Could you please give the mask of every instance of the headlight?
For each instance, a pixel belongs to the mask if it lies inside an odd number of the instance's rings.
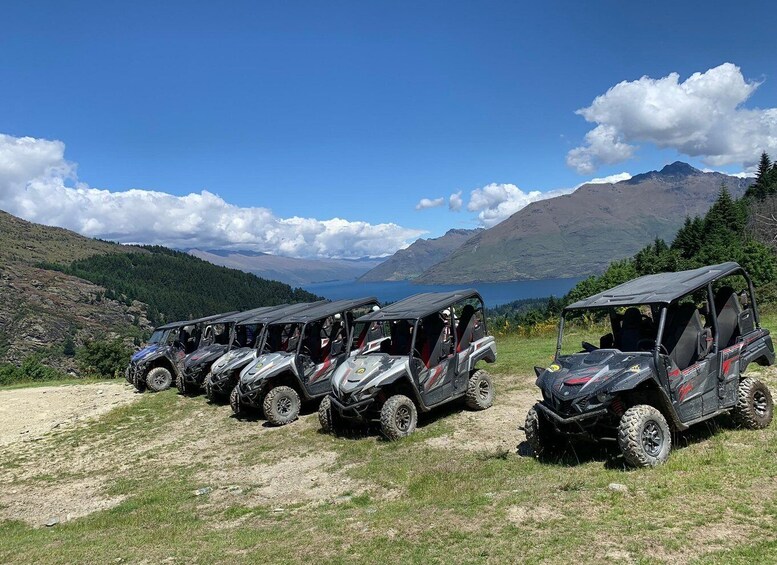
[[[607,392],[604,391],[597,393],[596,398],[597,402],[602,403],[606,402],[612,398],[612,395]]]
[[[359,401],[368,399],[376,395],[379,391],[379,387],[375,386],[366,389],[355,395],[354,395]]]

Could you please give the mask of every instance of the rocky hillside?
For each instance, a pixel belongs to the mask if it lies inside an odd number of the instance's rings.
[[[33,353],[43,356],[48,363],[63,370],[75,370],[75,361],[63,351],[65,343],[70,341],[76,348],[88,340],[112,339],[118,337],[131,338],[150,328],[145,304],[107,299],[105,288],[72,276],[38,267],[39,263],[52,261],[69,262],[95,255],[123,253],[147,253],[142,249],[86,238],[67,230],[30,223],[0,211],[0,363],[7,362],[18,364]]]
[[[359,278],[362,282],[409,280],[414,279],[432,266],[443,260],[473,236],[483,231],[482,229],[469,230],[465,229],[451,229],[441,237],[428,239],[419,239],[405,249],[400,250],[382,263]]]
[[[88,342],[123,338],[130,344],[158,322],[268,305],[317,299],[314,295],[279,282],[261,279],[251,274],[214,265],[184,253],[160,247],[133,247],[87,238],[67,230],[30,223],[0,211],[0,363],[19,364],[34,353],[48,365],[64,370],[74,369],[73,351]]]
[[[752,181],[717,173],[704,173],[684,163],[676,162],[658,171],[652,171],[615,184],[586,184],[571,194],[533,203],[494,227],[472,237],[445,259],[422,274],[416,281],[433,284],[574,277],[600,273],[614,260],[631,256],[657,237],[671,241],[686,217],[704,214],[715,200],[723,182],[735,198],[741,196]]]
[[[106,298],[104,288],[72,276],[19,263],[0,267],[0,362],[19,364],[33,353],[42,354],[47,363],[63,370],[74,370],[76,366],[72,356],[66,355],[65,344],[69,339],[75,348],[89,340],[110,340],[121,337],[130,339],[151,327],[146,315],[146,305],[136,301],[129,304]]]

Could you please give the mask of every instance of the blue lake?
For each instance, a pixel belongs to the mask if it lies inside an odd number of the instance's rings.
[[[581,278],[557,279],[507,282],[497,283],[478,283],[467,285],[423,285],[405,281],[366,282],[350,281],[337,281],[304,285],[305,290],[332,300],[370,296],[374,296],[382,302],[393,302],[421,292],[436,292],[475,288],[483,297],[487,307],[493,307],[519,299],[547,297],[551,295],[558,297],[564,296]]]

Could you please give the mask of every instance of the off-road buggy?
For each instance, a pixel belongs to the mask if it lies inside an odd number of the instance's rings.
[[[627,463],[640,467],[659,465],[669,457],[673,431],[684,431],[690,426],[730,411],[744,428],[768,427],[774,413],[770,391],[760,380],[742,375],[751,362],[769,366],[776,360],[770,333],[760,327],[753,286],[746,271],[733,262],[686,271],[644,276],[567,306],[561,316],[555,361],[547,369],[535,368],[543,399],[528,412],[524,426],[527,440],[537,455],[548,454],[558,447],[560,440],[588,439],[616,441]],[[583,341],[583,352],[563,354],[565,321],[586,316],[589,321],[609,315],[612,332],[602,336],[598,347]]]
[[[342,425],[379,423],[382,433],[389,439],[394,440],[411,434],[416,428],[419,410],[424,412],[457,399],[465,399],[466,405],[473,409],[486,409],[492,405],[494,392],[490,375],[475,366],[481,360],[490,363],[496,361],[496,347],[494,338],[488,335],[483,310],[483,300],[475,290],[418,294],[361,317],[356,322],[349,347],[356,352],[342,364],[333,375],[330,394],[320,403],[319,418],[322,430],[335,433]]]
[[[261,355],[242,370],[238,384],[231,393],[230,403],[234,412],[240,414],[250,408],[261,408],[267,420],[274,425],[286,425],[297,418],[301,407],[301,402],[318,400],[330,391],[330,376],[348,355],[348,336],[355,318],[378,307],[378,301],[373,297],[350,300],[342,300],[324,304],[276,319],[265,328],[261,350],[270,352]]]
[[[203,327],[213,320],[224,316],[224,313],[192,320],[173,322],[155,328],[144,348],[132,355],[129,364],[125,373],[127,381],[140,391],[148,389],[152,391],[159,391],[167,389],[180,378],[184,356],[197,349]]]
[[[212,364],[227,351],[229,345],[235,338],[235,325],[242,320],[265,311],[268,307],[262,307],[242,312],[234,312],[209,321],[202,332],[198,347],[184,358],[181,376],[176,382],[179,392],[184,395],[199,392],[203,386],[205,378],[209,372]]]
[[[324,303],[324,301],[310,303],[302,303],[272,307],[237,323],[235,327],[235,336],[227,352],[215,361],[211,367],[210,374],[206,377],[204,386],[206,395],[210,401],[215,402],[222,399],[228,399],[231,392],[237,384],[242,369],[260,354],[260,347],[264,346],[266,353],[269,345],[263,334],[267,324],[279,318],[305,310]]]

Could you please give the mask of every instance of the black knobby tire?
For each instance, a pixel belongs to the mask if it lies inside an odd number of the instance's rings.
[[[491,377],[486,371],[479,369],[473,372],[469,378],[468,383],[465,402],[467,407],[473,410],[485,410],[493,405],[494,395],[494,389]]]
[[[333,411],[330,397],[328,395],[322,399],[318,409],[318,417],[321,428],[325,433],[336,434],[338,430],[338,417]]]
[[[164,367],[155,367],[147,373],[145,381],[147,387],[150,391],[157,392],[169,389],[173,381],[172,375],[168,369]]]
[[[181,374],[176,380],[176,385],[178,390],[180,394],[185,395],[187,391],[187,389],[185,381],[183,375]]]
[[[740,381],[737,393],[737,401],[733,414],[736,421],[743,427],[750,429],[762,429],[768,427],[773,418],[774,408],[773,400],[769,389],[762,381],[749,377]]]
[[[215,402],[216,398],[214,392],[212,388],[211,377],[210,372],[206,377],[204,383],[204,389],[206,397],[211,403]]]
[[[231,392],[230,397],[230,405],[234,414],[237,415],[241,415],[244,411],[240,398],[238,388],[236,385]]]
[[[271,424],[279,426],[285,425],[295,420],[299,415],[301,403],[299,395],[293,388],[286,386],[275,386],[266,395],[262,403],[263,410],[266,418]]]
[[[146,388],[146,382],[145,378],[141,376],[140,372],[134,372],[132,379],[132,384],[138,391],[143,392]]]
[[[618,443],[625,460],[634,467],[652,467],[662,464],[668,459],[671,449],[671,431],[666,420],[659,410],[652,406],[646,405],[638,405],[628,409],[621,418],[618,429]]]
[[[542,458],[554,453],[558,447],[559,443],[559,438],[544,415],[534,406],[527,413],[524,426],[524,430],[527,442],[533,450],[534,454],[537,458]]]
[[[390,440],[396,440],[410,435],[416,428],[418,419],[416,406],[411,399],[404,395],[394,395],[387,400],[382,406],[380,414],[380,421],[381,431],[386,438]]]

